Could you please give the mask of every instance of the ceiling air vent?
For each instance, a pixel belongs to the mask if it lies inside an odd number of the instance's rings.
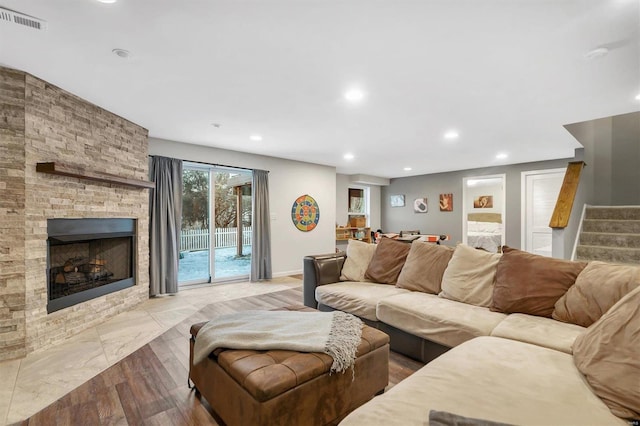
[[[46,30],[46,21],[24,14],[0,7],[0,21],[12,23],[32,28],[38,30]]]

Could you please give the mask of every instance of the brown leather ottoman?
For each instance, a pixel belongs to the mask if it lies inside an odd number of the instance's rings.
[[[329,373],[333,358],[323,353],[304,353],[292,351],[277,351],[225,350],[217,351],[199,364],[193,365],[193,345],[198,332],[205,322],[191,326],[190,359],[189,376],[196,388],[205,398],[219,417],[228,425],[317,425],[336,424],[350,412],[384,390],[388,383],[389,338],[385,333],[367,326],[363,328],[362,339],[357,351],[354,374],[350,368],[344,373]]]

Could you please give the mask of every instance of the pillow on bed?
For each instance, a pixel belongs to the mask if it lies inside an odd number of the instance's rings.
[[[587,328],[596,321],[625,295],[640,285],[640,267],[632,265],[622,265],[596,261],[592,261],[580,272],[573,286],[556,302],[552,316],[555,320],[576,324]]]
[[[551,317],[555,304],[575,282],[578,275],[585,267],[587,263],[551,258],[533,254],[505,246],[500,260],[497,267],[496,283],[493,292],[493,299],[490,310],[505,313],[522,313],[547,317]]]
[[[442,290],[439,294],[440,297],[474,305],[487,307],[491,304],[491,300],[496,273],[496,268],[501,255],[473,248],[460,243],[456,248],[442,278]]]
[[[576,338],[573,347],[573,358],[575,364],[597,396],[606,404],[614,415],[624,418],[640,419],[640,362],[638,362],[638,348],[640,348],[640,286],[626,295],[609,310],[596,322]]]
[[[418,241],[414,241],[411,245],[408,255],[398,278],[396,286],[402,288],[414,291],[436,294],[440,292],[443,275],[454,252],[453,248],[437,244]]]
[[[502,223],[490,222],[468,221],[467,224],[467,230],[471,232],[476,232],[496,234],[502,234]]]
[[[377,245],[371,244],[356,240],[348,240],[346,252],[347,254],[341,273],[340,280],[345,281],[367,281],[365,278],[365,273],[375,252]]]
[[[402,241],[386,238],[382,238],[378,244],[373,257],[365,273],[367,279],[377,283],[395,285],[408,254],[411,246],[409,242]]]

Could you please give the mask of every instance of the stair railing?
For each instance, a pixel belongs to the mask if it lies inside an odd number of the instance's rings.
[[[584,204],[583,207],[581,215],[579,224],[574,242],[573,248],[571,256],[571,260],[575,260],[576,258],[577,252],[577,248],[579,244],[580,238],[582,231],[584,220],[585,220],[586,212],[587,207],[590,207],[586,204]]]
[[[580,180],[581,171],[585,165],[584,161],[575,161],[573,162],[569,162],[553,213],[550,220],[549,227],[554,228],[566,228],[568,225],[577,191]]]

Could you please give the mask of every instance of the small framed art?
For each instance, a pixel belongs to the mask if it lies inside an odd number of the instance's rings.
[[[416,198],[414,201],[414,212],[417,213],[427,213],[428,209],[427,197],[423,197],[425,198]]]
[[[440,211],[449,211],[449,212],[453,210],[453,196],[452,192],[447,194],[441,194],[439,195],[439,199]]]
[[[403,195],[391,195],[390,198],[390,203],[391,207],[404,207],[405,205],[405,195],[401,194]]]
[[[493,196],[491,195],[483,195],[474,199],[474,202],[473,207],[476,208],[493,208]]]

